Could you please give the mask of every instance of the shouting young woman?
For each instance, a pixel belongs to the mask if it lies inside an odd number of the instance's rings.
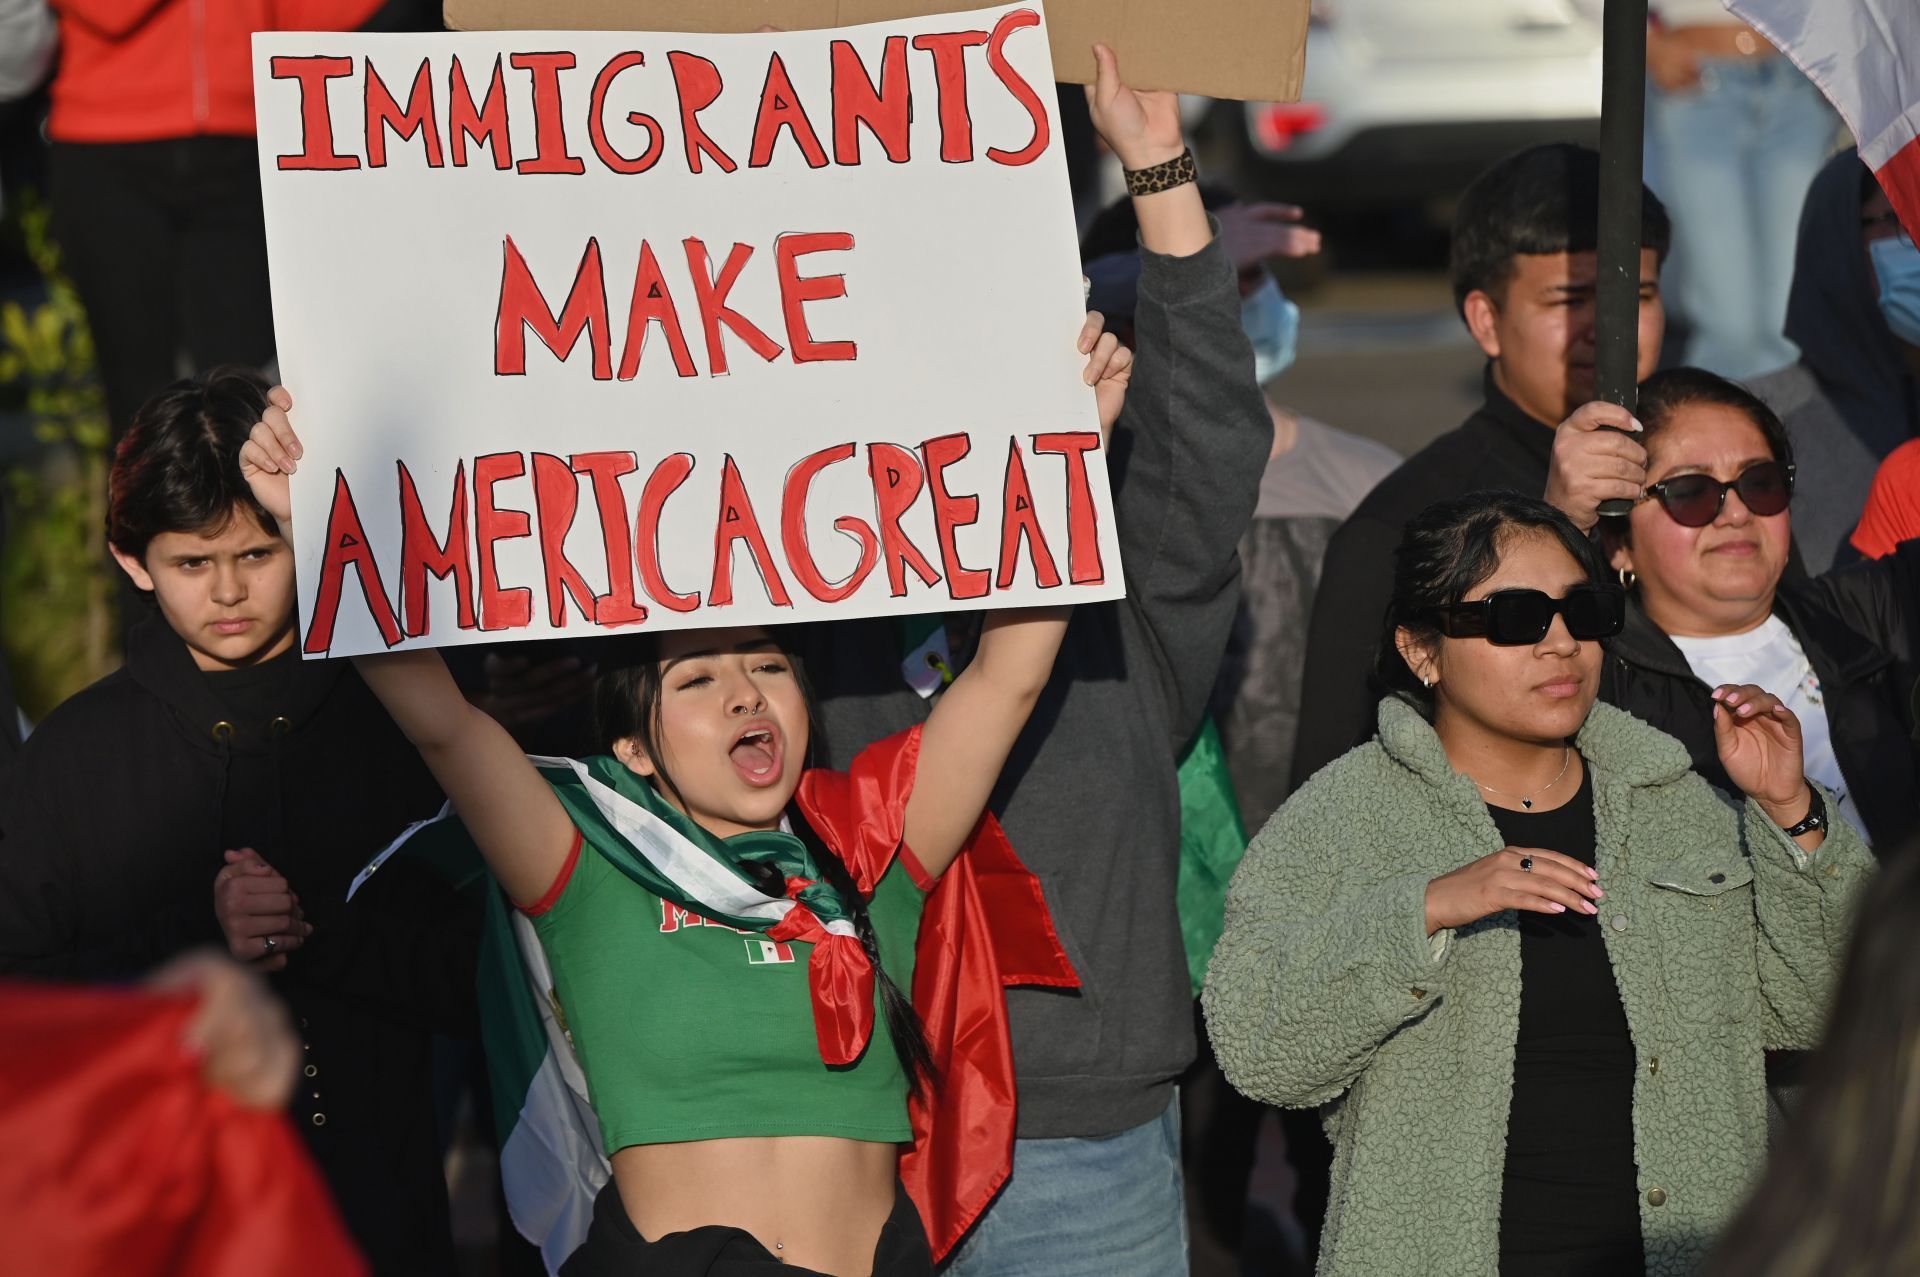
[[[977,654],[920,727],[870,746],[844,775],[807,767],[811,713],[805,680],[775,631],[757,627],[682,631],[629,639],[624,661],[605,662],[593,696],[603,753],[542,772],[500,726],[463,698],[434,650],[357,657],[359,671],[430,766],[505,893],[532,921],[554,976],[554,994],[583,1067],[612,1172],[586,1240],[563,1268],[568,1277],[640,1271],[666,1274],[745,1271],[759,1265],[853,1277],[931,1273],[923,1224],[897,1182],[911,1091],[933,1085],[925,1042],[906,996],[924,899],[978,826],[991,788],[1049,673],[1068,620],[1065,609],[994,612],[984,623]],[[290,529],[287,479],[302,456],[286,391],[278,390],[241,457],[260,502]],[[1133,360],[1092,314],[1078,341],[1106,430],[1119,414]],[[773,968],[744,961],[737,930],[758,931],[796,957]]]

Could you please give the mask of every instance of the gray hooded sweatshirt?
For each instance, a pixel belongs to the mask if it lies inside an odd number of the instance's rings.
[[[1193,1004],[1175,897],[1181,832],[1175,761],[1200,724],[1240,599],[1237,543],[1253,515],[1273,430],[1241,324],[1235,272],[1217,239],[1201,252],[1179,259],[1143,251],[1136,326],[1138,362],[1108,456],[1128,598],[1077,609],[1047,688],[1013,751],[991,802],[1018,854],[1040,880],[1056,928],[1082,982],[1079,991],[1015,987],[1007,992],[1018,1087],[1018,1134],[1025,1139],[1116,1134],[1156,1118],[1171,1101],[1175,1079],[1194,1058]],[[817,626],[795,636],[813,682],[830,765],[843,768],[864,745],[924,720],[929,706],[903,681],[900,626],[886,618]],[[978,613],[948,617],[956,662],[964,662]]]

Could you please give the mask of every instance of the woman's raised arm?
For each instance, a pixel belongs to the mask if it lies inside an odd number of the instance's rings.
[[[515,902],[530,903],[542,899],[557,879],[572,848],[573,826],[562,805],[502,726],[464,699],[437,650],[425,649],[354,657],[355,668],[420,753],[470,832],[492,872]],[[288,476],[296,471],[302,448],[288,416],[293,401],[284,387],[276,387],[240,456],[241,469],[258,501],[273,516],[289,545],[292,539]]]
[[[975,658],[939,699],[923,729],[916,781],[905,811],[905,842],[929,877],[939,877],[952,862],[979,819],[1013,745],[1046,684],[1072,611],[1068,608],[998,611],[986,617]]]
[[[1012,748],[1048,680],[1072,612],[1068,607],[998,611],[985,618],[975,658],[940,698],[923,729],[917,782],[905,810],[905,840],[926,873],[937,878],[952,862],[977,822]],[[1110,333],[1102,334],[1104,320],[1097,312],[1088,314],[1076,346],[1088,359],[1083,378],[1094,389],[1103,438],[1109,433],[1122,408],[1132,369],[1132,353]]]

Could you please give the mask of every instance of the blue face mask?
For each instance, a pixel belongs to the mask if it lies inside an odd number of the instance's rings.
[[[1913,241],[1903,236],[1894,236],[1873,242],[1869,251],[1879,286],[1879,305],[1890,327],[1898,338],[1910,345],[1920,347],[1920,250]]]
[[[1256,380],[1263,384],[1292,365],[1295,360],[1299,320],[1299,308],[1284,297],[1275,281],[1269,275],[1257,289],[1241,301],[1241,317],[1243,328],[1252,345],[1255,361]]]

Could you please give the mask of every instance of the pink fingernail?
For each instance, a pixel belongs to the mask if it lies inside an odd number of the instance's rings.
[[[1567,907],[1557,902],[1553,902],[1550,907],[1553,912],[1565,912]]]

